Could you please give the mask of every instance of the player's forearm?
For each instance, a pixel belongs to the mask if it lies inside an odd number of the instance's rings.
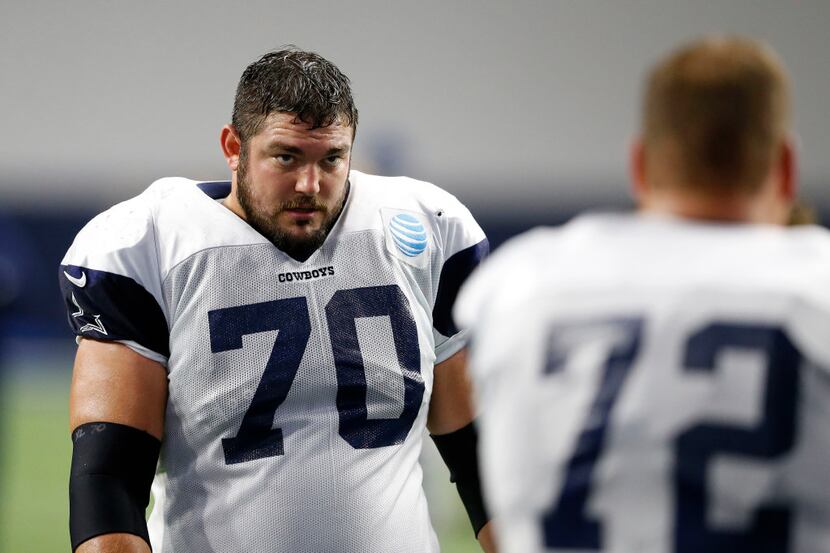
[[[118,533],[120,534],[109,534],[96,537],[89,540],[81,544],[75,551],[75,553],[151,553],[151,549],[145,540],[138,536],[130,534]]]
[[[159,455],[167,390],[166,372],[163,366],[141,356],[121,344],[85,340],[80,343],[73,373],[70,407],[73,449],[69,483],[70,535],[76,553],[120,553],[149,552],[149,537],[144,517]]]
[[[493,531],[492,521],[488,521],[481,529],[478,534],[477,538],[482,549],[486,553],[497,553]]]

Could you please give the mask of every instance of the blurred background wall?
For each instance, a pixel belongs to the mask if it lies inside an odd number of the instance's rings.
[[[142,191],[156,178],[174,175],[209,180],[229,177],[218,146],[218,130],[229,120],[235,86],[244,66],[266,51],[290,43],[322,53],[351,77],[360,116],[353,166],[372,172],[406,175],[434,182],[456,194],[475,214],[496,245],[514,233],[538,224],[557,224],[585,207],[628,208],[626,149],[636,128],[641,82],[648,67],[674,45],[703,33],[743,33],[768,42],[783,57],[792,78],[796,128],[800,141],[802,195],[822,213],[830,209],[830,4],[825,0],[643,1],[358,1],[138,2],[93,0],[77,2],[0,0],[0,304],[6,305],[0,324],[5,377],[0,383],[0,476],[0,551],[52,551],[67,547],[65,484],[69,449],[65,410],[73,344],[66,325],[56,284],[58,263],[75,234],[94,213]],[[432,510],[457,524],[458,514],[441,499]],[[446,551],[462,551],[448,537]]]

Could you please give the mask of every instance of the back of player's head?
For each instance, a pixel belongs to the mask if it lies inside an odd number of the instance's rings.
[[[758,42],[738,37],[710,37],[693,42],[673,52],[653,69],[647,81],[643,110],[643,139],[646,149],[668,159],[677,184],[715,192],[726,190],[752,193],[760,187],[769,172],[789,129],[790,117],[788,81],[783,66],[771,50]]]
[[[244,69],[237,88],[232,117],[232,124],[239,134],[243,144],[258,133],[263,122],[270,114],[280,112],[296,114],[298,119],[314,128],[324,127],[337,123],[349,126],[356,130],[358,119],[358,113],[352,97],[349,78],[332,63],[316,53],[302,50],[294,46],[289,46],[281,50],[267,53]]]

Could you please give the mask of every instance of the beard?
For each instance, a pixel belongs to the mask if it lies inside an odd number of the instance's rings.
[[[267,210],[257,204],[253,197],[250,183],[247,173],[247,159],[243,153],[240,158],[237,174],[237,198],[246,216],[249,225],[275,245],[280,250],[296,260],[304,262],[323,244],[331,230],[336,223],[344,207],[349,188],[348,180],[343,195],[336,202],[333,210],[313,196],[300,196],[282,203],[272,210]],[[301,237],[293,235],[279,224],[277,217],[283,211],[292,209],[313,209],[323,214],[321,227]]]

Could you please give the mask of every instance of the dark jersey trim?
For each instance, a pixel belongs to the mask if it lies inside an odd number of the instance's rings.
[[[433,310],[433,327],[445,336],[451,336],[457,333],[458,329],[452,317],[452,309],[460,288],[470,274],[480,263],[489,251],[489,241],[485,238],[480,242],[456,253],[445,262],[441,271],[437,296]]]
[[[162,310],[155,298],[132,278],[108,272],[72,265],[61,265],[59,279],[70,326],[76,335],[103,340],[126,340],[133,341],[155,352],[169,357],[169,334],[167,322]]]
[[[212,181],[210,182],[206,182],[198,183],[197,186],[203,192],[211,198],[215,200],[226,198],[230,194],[231,188],[231,181]]]

